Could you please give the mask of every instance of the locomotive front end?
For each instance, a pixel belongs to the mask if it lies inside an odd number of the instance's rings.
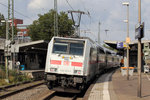
[[[84,76],[84,52],[85,42],[84,40],[80,40],[64,38],[53,38],[50,43],[49,46],[47,54],[46,68],[45,71],[45,77],[47,84],[48,88],[57,91],[61,91],[70,92],[70,89],[76,90],[73,92],[78,92],[82,89],[84,88],[85,77]]]

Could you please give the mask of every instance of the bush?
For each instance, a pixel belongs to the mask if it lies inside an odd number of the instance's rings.
[[[4,79],[5,77],[5,72],[4,71],[0,69],[0,79]]]
[[[1,65],[0,66],[0,70],[6,71],[5,70],[5,66]]]
[[[32,79],[28,77],[27,76],[27,75],[20,73],[17,72],[17,70],[13,70],[9,71],[9,78],[11,83],[16,83],[21,82],[30,81]]]
[[[4,79],[0,79],[0,86],[7,85],[10,83],[7,83]]]
[[[9,80],[9,84],[14,84],[20,82],[30,81],[32,79],[27,76],[27,75],[17,72],[17,70],[9,70]],[[4,70],[0,69],[0,86],[3,85],[8,85],[7,81],[6,83],[4,79],[5,78],[5,74],[6,75]]]
[[[0,66],[0,80],[4,79],[5,77],[5,67],[1,65]],[[0,81],[0,83],[1,83],[1,82]]]

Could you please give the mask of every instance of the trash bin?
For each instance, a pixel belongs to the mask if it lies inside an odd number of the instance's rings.
[[[25,65],[21,65],[21,69],[22,71],[25,70]]]
[[[144,73],[149,73],[149,66],[148,65],[144,65]]]
[[[122,76],[128,75],[127,74],[127,69],[128,67],[121,67],[121,72]],[[133,76],[134,68],[135,67],[129,67],[129,74],[131,76]]]
[[[128,75],[127,74],[127,67],[121,67],[121,72],[122,76]]]
[[[132,76],[133,76],[134,68],[135,67],[129,67],[129,75]]]

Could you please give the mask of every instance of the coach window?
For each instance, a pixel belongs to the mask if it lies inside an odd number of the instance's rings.
[[[97,50],[95,48],[91,48],[90,51],[90,60],[92,61],[96,61],[97,59],[96,55],[97,57]]]
[[[83,55],[84,48],[84,44],[82,43],[70,43],[70,50],[69,54],[76,55]]]

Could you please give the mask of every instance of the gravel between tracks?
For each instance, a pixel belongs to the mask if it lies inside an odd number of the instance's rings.
[[[49,91],[46,85],[40,85],[40,86],[27,90],[19,93],[11,96],[4,99],[1,100],[39,100],[38,97],[42,94],[43,94],[44,91]]]

